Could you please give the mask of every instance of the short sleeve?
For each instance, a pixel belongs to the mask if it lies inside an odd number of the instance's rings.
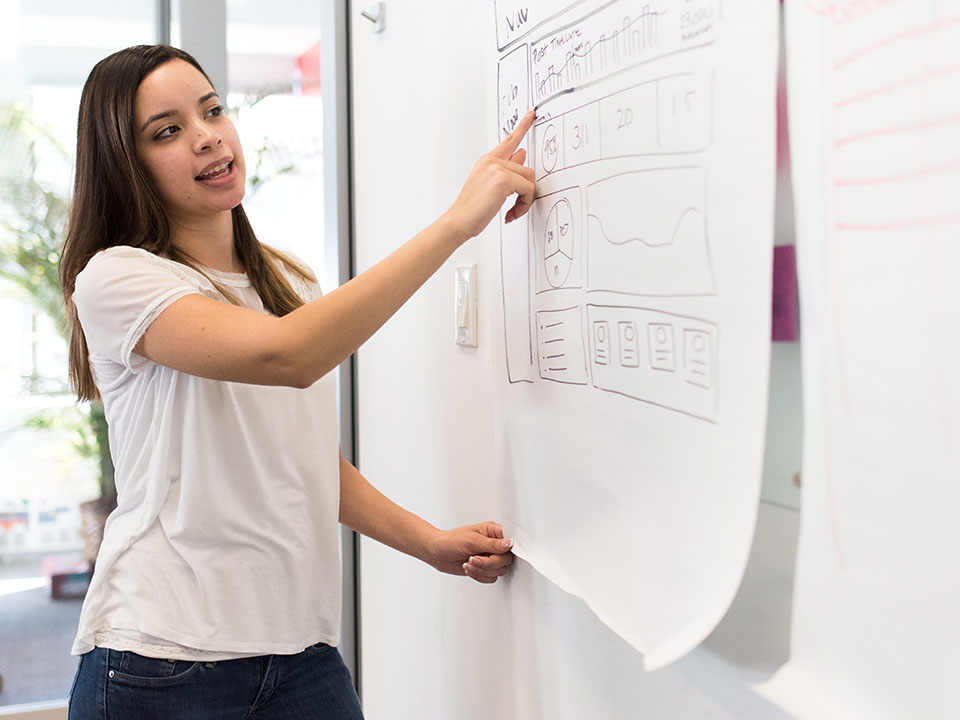
[[[149,361],[133,354],[133,349],[151,323],[172,303],[188,294],[201,293],[201,288],[190,280],[185,273],[178,272],[176,264],[142,249],[122,246],[107,249],[94,256],[77,276],[73,298],[91,357],[103,358],[119,364],[134,372]]]

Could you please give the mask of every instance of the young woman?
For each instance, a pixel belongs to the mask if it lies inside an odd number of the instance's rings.
[[[383,497],[339,452],[333,370],[371,336],[464,241],[480,232],[510,197],[517,196],[507,220],[522,216],[533,202],[534,178],[518,145],[534,120],[530,112],[508,139],[478,161],[448,212],[376,266],[325,296],[303,264],[258,242],[241,207],[246,169],[237,134],[206,74],[190,55],[168,46],[138,46],[115,53],[95,66],[83,89],[78,128],[76,180],[70,225],[61,261],[62,286],[73,321],[70,360],[72,377],[81,398],[103,398],[118,486],[118,506],[109,519],[72,652],[82,656],[71,693],[71,719],[234,718],[361,718],[359,703],[338,651],[340,582],[337,521],[447,572],[493,583],[512,562],[511,543],[493,521],[442,532]]]

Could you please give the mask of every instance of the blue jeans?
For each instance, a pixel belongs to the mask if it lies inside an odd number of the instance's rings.
[[[363,715],[349,672],[336,648],[320,643],[294,655],[272,655],[208,663],[148,658],[132,652],[97,648],[81,657],[70,696],[68,720],[362,720]]]

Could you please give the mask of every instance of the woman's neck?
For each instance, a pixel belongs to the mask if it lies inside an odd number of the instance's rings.
[[[227,211],[208,218],[201,222],[195,220],[186,222],[171,219],[171,240],[174,245],[204,266],[212,269],[230,272],[241,272],[245,271],[234,244],[232,212]]]

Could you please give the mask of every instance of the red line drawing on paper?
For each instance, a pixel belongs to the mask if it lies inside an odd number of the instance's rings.
[[[929,166],[891,175],[859,178],[842,178],[835,181],[836,187],[852,187],[882,185],[913,180],[940,174],[954,170],[960,169],[960,160],[955,160],[950,162]]]
[[[960,66],[951,66],[930,71],[914,77],[907,78],[854,95],[834,102],[834,108],[841,108],[876,97],[891,93],[909,86],[924,83],[944,77],[960,74]]]
[[[931,227],[960,224],[960,215],[949,215],[951,216],[927,217],[920,217],[882,223],[860,223],[836,222],[835,229],[842,231],[892,231],[912,228]]]
[[[873,129],[849,135],[834,141],[834,147],[840,147],[852,143],[883,136],[922,131],[947,125],[960,123],[960,115],[952,115],[939,118],[934,118],[911,123]]]

